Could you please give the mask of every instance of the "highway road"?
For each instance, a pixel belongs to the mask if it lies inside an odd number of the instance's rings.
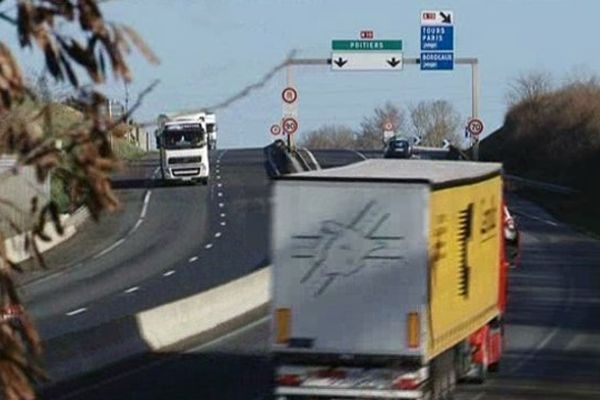
[[[134,174],[117,182],[126,206],[123,212],[101,221],[99,225],[90,224],[90,229],[46,256],[53,273],[38,277],[22,285],[22,293],[45,339],[84,329],[205,290],[251,272],[268,263],[266,258],[268,238],[263,236],[268,226],[268,199],[265,193],[269,185],[260,160],[251,152],[251,159],[245,151],[223,152],[216,153],[211,184],[207,186],[180,185],[159,186],[152,178],[157,166],[157,159],[143,163]]]
[[[84,290],[88,285],[76,279],[66,281],[60,290],[74,290],[69,301],[56,299],[56,309],[46,305],[35,289],[30,292],[35,312],[39,315],[42,332],[60,333],[101,322],[208,287],[244,274],[268,262],[268,185],[262,167],[261,150],[232,150],[219,153],[221,178],[208,187],[153,188],[146,215],[155,216],[157,220],[144,220],[135,234],[105,256],[114,258],[103,267],[118,285],[105,291],[102,272],[98,289]],[[507,335],[507,351],[500,373],[486,384],[463,387],[457,398],[466,400],[521,399],[600,399],[600,321],[593,318],[600,310],[600,242],[584,236],[554,220],[537,206],[514,197],[510,205],[517,213],[523,233],[523,253],[521,267],[511,271]],[[117,398],[140,399],[265,399],[270,389],[271,368],[267,354],[268,320],[262,320],[215,342],[178,354],[156,354],[125,362],[83,378],[55,386],[45,391],[46,398],[67,399],[94,399]],[[358,154],[345,152],[317,152],[316,157],[324,164],[343,164],[361,159]],[[65,314],[76,307],[87,310],[71,316]],[[43,294],[48,281],[40,281],[38,290]],[[151,175],[153,164],[149,162],[146,172]],[[61,281],[73,272],[54,278]],[[160,258],[166,250],[172,257]],[[130,287],[139,287],[134,292],[126,293]],[[128,273],[129,268],[142,271]]]

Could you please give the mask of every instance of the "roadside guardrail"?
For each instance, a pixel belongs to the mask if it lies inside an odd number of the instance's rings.
[[[574,195],[579,193],[579,191],[575,189],[555,184],[528,179],[513,175],[505,174],[504,177],[510,182],[525,186],[543,190],[550,192],[562,194],[567,195]]]

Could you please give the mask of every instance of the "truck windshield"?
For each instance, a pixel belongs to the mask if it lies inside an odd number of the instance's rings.
[[[167,130],[163,131],[164,143],[164,147],[167,149],[195,148],[205,146],[205,135],[203,130],[195,128],[196,129],[189,129]]]

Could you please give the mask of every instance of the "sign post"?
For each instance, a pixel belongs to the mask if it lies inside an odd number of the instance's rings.
[[[387,144],[388,141],[395,136],[394,126],[392,122],[388,120],[384,123],[383,129],[384,130],[383,134],[384,142]]]
[[[290,118],[285,118],[282,122],[282,127],[284,132],[289,135],[293,135],[298,129],[298,125],[299,126],[297,121],[295,118],[289,117]]]
[[[283,101],[283,110],[282,121],[291,118],[298,120],[298,92],[295,87],[292,74],[292,65],[288,63],[286,70],[286,86],[281,93],[281,97]],[[287,145],[289,152],[295,148],[292,136],[288,134],[287,137]]]
[[[479,135],[483,132],[484,128],[484,124],[479,118],[473,118],[468,121],[466,129],[473,141],[473,159],[477,162],[479,159]]]

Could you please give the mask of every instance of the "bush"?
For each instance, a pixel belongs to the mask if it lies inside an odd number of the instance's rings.
[[[481,158],[487,160],[502,161],[507,172],[535,179],[556,183],[589,192],[596,191],[595,183],[600,177],[600,84],[595,80],[583,82],[573,82],[538,96],[525,98],[511,107],[506,115],[503,128],[481,142]]]

